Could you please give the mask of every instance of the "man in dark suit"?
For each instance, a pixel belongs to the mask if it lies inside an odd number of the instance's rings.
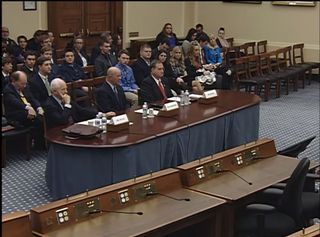
[[[95,108],[91,107],[84,107],[80,106],[76,103],[72,102],[70,97],[67,93],[67,87],[66,82],[59,78],[56,78],[51,81],[50,87],[51,89],[51,96],[49,96],[44,106],[46,121],[47,128],[51,128],[56,126],[63,125],[72,124],[72,123],[90,119],[94,118],[98,112]]]
[[[111,116],[123,111],[128,108],[129,108],[129,104],[127,100],[126,99],[124,92],[122,88],[119,84],[119,82],[121,78],[121,72],[118,68],[114,67],[112,67],[108,69],[105,83],[104,83],[97,89],[96,94],[96,98],[99,110],[106,113],[111,112],[107,115]]]
[[[1,89],[1,93],[2,93],[4,88],[9,84],[10,80],[10,75],[12,71],[13,68],[12,61],[11,57],[3,57],[2,60],[2,74]]]
[[[10,124],[14,125],[16,127],[28,127],[32,126],[34,128],[33,130],[35,142],[35,147],[40,148],[44,148],[43,127],[43,117],[44,112],[40,104],[32,95],[29,91],[27,85],[27,77],[25,73],[21,71],[17,71],[11,74],[11,81],[6,87],[3,92],[4,105],[5,109],[5,115]]]
[[[105,41],[101,41],[99,45],[100,45],[100,53],[97,58],[96,58],[94,63],[95,67],[96,76],[102,76],[106,75],[106,71],[111,67],[116,65],[117,64],[117,60],[115,56],[112,54],[111,53],[111,45],[110,43]]]
[[[150,75],[150,61],[152,53],[151,46],[147,44],[145,44],[140,47],[140,57],[133,63],[132,68],[136,82],[139,87],[141,86],[142,80]]]
[[[50,87],[49,76],[51,72],[51,63],[50,59],[43,56],[40,56],[37,60],[38,71],[39,72],[34,75],[29,80],[30,89],[34,97],[39,101],[41,105],[44,105],[47,99],[51,94]]]
[[[151,75],[143,80],[140,89],[139,104],[143,104],[144,102],[151,103],[159,101],[164,101],[168,98],[173,96],[168,80],[164,77],[164,67],[162,63],[162,62],[155,60],[153,61],[152,61],[150,66],[151,68]]]
[[[36,52],[28,50],[24,54],[25,60],[24,64],[21,69],[21,71],[25,72],[27,76],[28,80],[32,77],[33,77],[37,74],[36,65]]]

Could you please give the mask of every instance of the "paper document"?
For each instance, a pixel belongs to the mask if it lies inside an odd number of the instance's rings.
[[[179,102],[180,104],[181,98],[177,96],[173,97],[167,98],[168,101],[172,101]]]

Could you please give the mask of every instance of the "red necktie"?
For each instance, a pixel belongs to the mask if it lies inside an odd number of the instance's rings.
[[[160,79],[158,85],[161,92],[164,100],[168,98],[167,97],[165,91],[165,90],[162,83],[161,84],[161,80]]]

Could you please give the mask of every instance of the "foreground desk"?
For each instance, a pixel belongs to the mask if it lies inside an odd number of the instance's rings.
[[[156,117],[152,119],[142,119],[141,114],[137,114],[132,109],[126,112],[132,124],[128,130],[119,132],[108,132],[92,140],[72,140],[65,138],[61,131],[62,127],[53,128],[47,132],[47,138],[50,142],[46,171],[46,180],[53,199],[63,198],[67,195],[73,195],[78,193],[146,174],[152,171],[156,171],[186,163],[207,155],[213,154],[235,146],[253,141],[258,138],[259,126],[259,106],[260,100],[258,96],[242,92],[228,91],[218,91],[218,102],[207,105],[195,102],[188,106],[180,107],[178,115],[171,117]]]
[[[181,170],[183,184],[192,190],[207,194],[227,200],[231,204],[227,206],[230,208],[226,213],[223,230],[230,230],[224,235],[233,237],[234,215],[236,208],[252,200],[259,190],[260,191],[274,184],[288,179],[299,162],[298,159],[277,155],[273,140],[267,139],[262,139],[255,142],[237,147],[203,159],[185,164],[177,167]]]
[[[222,237],[220,228],[221,224],[220,214],[226,202],[224,200],[183,188],[181,182],[179,171],[170,168],[155,173],[119,183],[95,190],[91,191],[86,194],[74,196],[67,199],[61,200],[31,209],[31,219],[33,230],[43,234],[49,237],[99,237],[106,236],[110,237],[147,236],[164,236],[169,235],[173,237],[184,236]],[[184,229],[195,231],[193,235],[185,235]],[[96,213],[97,210],[104,210],[109,213]],[[136,212],[142,212],[140,216]],[[130,212],[134,214],[123,213],[125,212]],[[157,195],[147,195],[151,193]]]
[[[18,211],[8,214],[2,215],[2,237],[32,237],[33,235],[32,236],[31,226],[29,218],[29,212]]]

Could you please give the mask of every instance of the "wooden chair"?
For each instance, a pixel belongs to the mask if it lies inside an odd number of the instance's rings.
[[[305,62],[304,59],[303,53],[304,43],[300,43],[298,44],[293,45],[293,65],[301,67],[306,69],[305,70],[308,72],[308,82],[309,86],[311,84],[312,70],[313,69],[319,68],[319,76],[320,74],[320,63],[318,62]]]
[[[93,78],[95,75],[95,69],[94,65],[89,65],[82,67],[82,68],[84,72],[88,77],[89,78]]]
[[[248,42],[246,43],[245,44],[245,55],[248,56],[255,55],[255,52],[256,42]]]
[[[267,53],[267,40],[264,40],[257,42],[257,52],[258,54]]]
[[[87,101],[90,105],[93,105],[94,104],[92,90],[93,83],[93,79],[87,79],[85,80],[80,80],[72,82],[72,92],[71,94],[72,100],[78,103],[83,101]],[[77,92],[77,90],[80,90],[84,92],[83,94],[84,94],[83,96],[79,96]],[[88,88],[88,91],[86,92],[81,88],[86,87]]]
[[[91,80],[93,80],[92,93],[93,102],[96,107],[98,107],[96,97],[96,89],[105,82],[106,78],[105,76],[100,76],[102,77],[96,77]]]
[[[230,47],[233,47],[234,45],[234,38],[232,37],[228,37],[230,38],[226,38],[227,42],[228,42]]]
[[[234,74],[236,86],[238,91],[241,89],[241,85],[243,85],[245,86],[245,90],[248,91],[248,87],[247,89],[249,83],[247,80],[249,77],[247,67],[248,58],[246,57],[242,57],[240,58],[235,58],[234,72],[235,72]]]
[[[235,65],[235,59],[240,57],[240,47],[238,46],[232,46],[234,47],[227,48],[226,51],[226,60],[227,66],[232,67]]]

